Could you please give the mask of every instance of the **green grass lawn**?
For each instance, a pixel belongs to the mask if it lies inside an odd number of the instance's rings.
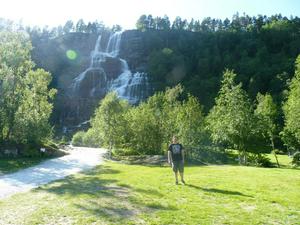
[[[292,157],[290,157],[287,155],[283,155],[277,154],[278,161],[281,167],[287,168],[291,168],[293,167],[291,163],[292,161]],[[276,162],[276,160],[274,154],[267,154],[267,157],[270,158],[271,162],[275,165],[277,165]]]
[[[170,167],[128,165],[108,162],[86,173],[78,174],[42,187],[27,193],[21,193],[5,199],[0,200],[0,224],[26,224],[30,225],[38,224],[176,224],[300,224],[300,170],[294,169],[260,168],[236,166],[187,166],[185,170],[187,185],[175,185],[173,176]]]

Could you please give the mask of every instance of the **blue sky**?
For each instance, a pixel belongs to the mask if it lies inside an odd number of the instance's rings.
[[[63,24],[69,19],[76,21],[81,18],[86,22],[98,20],[103,21],[105,25],[110,26],[114,24],[119,24],[126,29],[134,28],[136,22],[140,15],[145,14],[151,14],[154,16],[161,16],[168,15],[172,22],[176,16],[189,20],[192,18],[201,20],[206,17],[225,19],[226,17],[230,19],[235,12],[245,13],[251,16],[255,16],[259,14],[270,16],[271,15],[280,13],[284,16],[290,17],[291,15],[300,17],[300,0],[208,0],[116,0],[25,0],[10,0],[1,2],[0,13],[0,17],[10,19],[25,24],[42,26],[46,25],[55,26]]]

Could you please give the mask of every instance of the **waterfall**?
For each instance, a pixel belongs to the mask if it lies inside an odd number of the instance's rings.
[[[111,56],[116,57],[118,56],[120,48],[120,44],[121,40],[122,32],[117,32],[115,33],[110,37],[107,45],[106,52],[110,54]]]
[[[77,76],[73,81],[72,87],[74,95],[80,96],[80,92],[88,93],[89,97],[96,97],[98,93],[104,94],[110,91],[116,91],[119,97],[128,100],[131,104],[135,104],[148,96],[149,86],[147,74],[142,72],[138,72],[132,73],[126,60],[119,57],[122,36],[122,32],[118,32],[111,34],[105,48],[101,48],[101,34],[97,39],[94,50],[91,53],[91,62],[89,67],[82,73]],[[107,65],[113,70],[118,67],[119,71],[116,77],[109,77],[105,69]],[[113,65],[108,65],[112,61]],[[88,88],[90,90],[80,90]]]
[[[148,81],[146,73],[143,73],[137,72],[133,74],[132,73],[129,69],[126,61],[122,59],[120,59],[122,63],[122,72],[117,79],[113,80],[110,85],[110,91],[116,91],[119,97],[127,100],[129,103],[134,104],[138,103],[141,99],[145,99],[147,97],[146,94],[149,88]]]

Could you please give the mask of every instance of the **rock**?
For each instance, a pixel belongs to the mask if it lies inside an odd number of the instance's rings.
[[[110,80],[115,79],[120,75],[122,71],[121,68],[121,64],[120,60],[111,57],[107,57],[105,62],[101,63],[101,66],[104,70],[109,81]]]
[[[6,149],[3,151],[4,155],[4,156],[9,157],[13,156],[11,157],[17,157],[19,153],[18,154],[18,149]]]

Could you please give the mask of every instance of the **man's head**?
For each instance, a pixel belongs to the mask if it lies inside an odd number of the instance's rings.
[[[176,135],[173,135],[172,139],[172,143],[176,144],[178,141],[178,140]]]

